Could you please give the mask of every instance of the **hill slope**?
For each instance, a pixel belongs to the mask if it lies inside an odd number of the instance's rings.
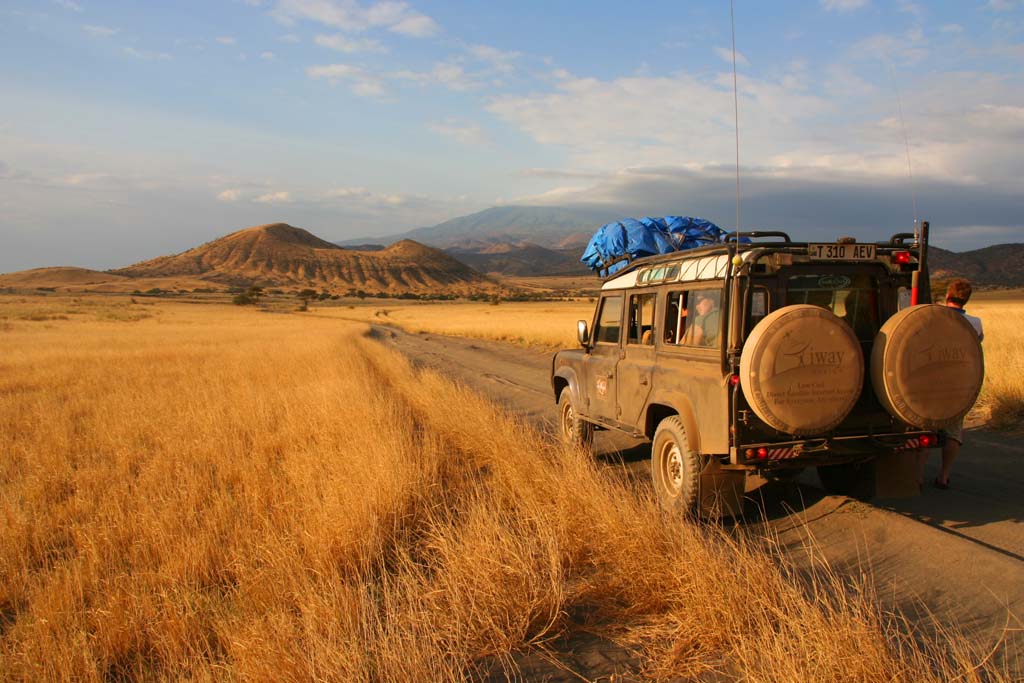
[[[516,244],[505,243],[492,245],[476,250],[454,247],[446,249],[447,253],[477,270],[486,273],[498,273],[511,276],[568,275],[583,275],[591,273],[579,260],[580,248],[564,249],[552,249],[526,242],[521,242]]]
[[[461,291],[471,288],[488,288],[491,283],[477,272],[440,251],[406,239],[380,251],[358,251],[346,249],[321,239],[304,230],[280,222],[244,229],[211,242],[175,255],[159,257],[110,272],[132,278],[147,277],[192,276],[202,280],[226,284],[288,285],[333,289],[355,288],[370,291],[406,291],[417,292],[447,290]]]
[[[5,274],[0,274],[0,286],[24,288],[42,287],[86,286],[115,281],[127,280],[124,277],[105,272],[76,267],[59,266],[39,268]]]
[[[946,280],[955,277],[966,277],[975,285],[985,287],[1024,287],[1024,244],[1016,243],[991,246],[960,253],[948,251],[934,247],[929,248],[929,263],[932,279]]]
[[[582,247],[597,228],[610,221],[622,218],[616,211],[577,208],[528,206],[503,206],[491,208],[472,214],[455,218],[433,226],[415,229],[401,234],[370,238],[361,238],[340,242],[344,245],[367,243],[389,243],[406,238],[441,248],[450,247],[478,250],[492,244],[527,241],[546,248]]]

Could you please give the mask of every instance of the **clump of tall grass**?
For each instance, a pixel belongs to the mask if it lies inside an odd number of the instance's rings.
[[[1024,331],[1018,321],[1024,317],[1024,302],[1009,300],[982,300],[968,305],[969,313],[981,317],[985,334],[983,345],[985,360],[985,380],[978,405],[987,414],[990,425],[1000,427],[1019,427],[1024,421],[1024,355],[1020,352],[1024,344]]]
[[[517,653],[544,650],[557,659],[558,637],[587,629],[635,650],[637,674],[655,681],[720,676],[752,681],[927,681],[1008,679],[958,640],[918,643],[895,617],[880,612],[867,590],[824,573],[799,575],[755,541],[669,515],[610,469],[564,447],[435,373],[414,370],[403,358],[335,321],[301,316],[263,316],[228,306],[193,309],[168,303],[160,322],[127,327],[113,336],[103,324],[71,324],[20,336],[6,358],[0,396],[0,609],[0,670],[10,680],[213,680],[464,681]]]

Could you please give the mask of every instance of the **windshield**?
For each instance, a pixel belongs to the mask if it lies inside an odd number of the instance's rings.
[[[847,322],[861,341],[871,341],[879,329],[878,296],[878,281],[869,273],[834,274],[795,275],[788,278],[787,297],[787,305],[798,304],[811,304],[826,308]]]

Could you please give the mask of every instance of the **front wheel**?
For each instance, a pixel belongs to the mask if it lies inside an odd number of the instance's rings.
[[[865,462],[850,463],[822,466],[817,467],[818,476],[824,490],[828,493],[834,495],[844,495],[862,501],[868,501],[875,497],[876,480],[875,463],[873,460]]]
[[[690,449],[684,425],[678,416],[671,416],[661,421],[656,430],[652,446],[652,479],[659,502],[667,509],[677,509],[688,514],[696,513],[699,500],[699,490],[700,462],[698,456]]]
[[[592,424],[580,418],[574,405],[570,388],[568,386],[563,388],[559,398],[560,418],[560,432],[564,441],[574,446],[585,449],[589,449],[593,441],[594,428]]]

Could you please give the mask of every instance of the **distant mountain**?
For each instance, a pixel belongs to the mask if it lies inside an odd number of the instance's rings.
[[[547,248],[527,242],[520,242],[515,244],[505,243],[493,244],[477,249],[468,249],[464,247],[453,247],[446,250],[453,257],[481,272],[513,276],[566,275],[584,275],[591,272],[578,261],[582,248],[563,249],[559,250]]]
[[[324,288],[335,290],[353,288],[374,292],[466,291],[473,288],[491,288],[493,284],[474,270],[441,251],[410,240],[403,240],[376,251],[361,251],[346,249],[321,239],[305,230],[281,223],[275,223],[245,229],[176,255],[160,257],[111,271],[117,275],[134,278],[186,276],[228,285],[246,285],[251,284]]]
[[[500,206],[449,220],[434,226],[415,229],[404,233],[381,237],[366,237],[340,242],[342,246],[370,243],[388,244],[401,239],[409,239],[440,248],[456,247],[477,251],[489,245],[527,241],[533,244],[548,248],[582,247],[598,227],[606,223],[624,217],[612,210],[555,207],[516,206]]]
[[[0,274],[0,286],[6,286],[23,288],[40,287],[63,287],[86,286],[128,279],[105,272],[76,267],[59,266],[38,268],[7,274]]]
[[[935,247],[929,247],[929,268],[932,280],[946,280],[956,277],[964,277],[970,280],[974,285],[984,287],[1024,287],[1024,243],[995,245],[961,253],[953,252]]]

